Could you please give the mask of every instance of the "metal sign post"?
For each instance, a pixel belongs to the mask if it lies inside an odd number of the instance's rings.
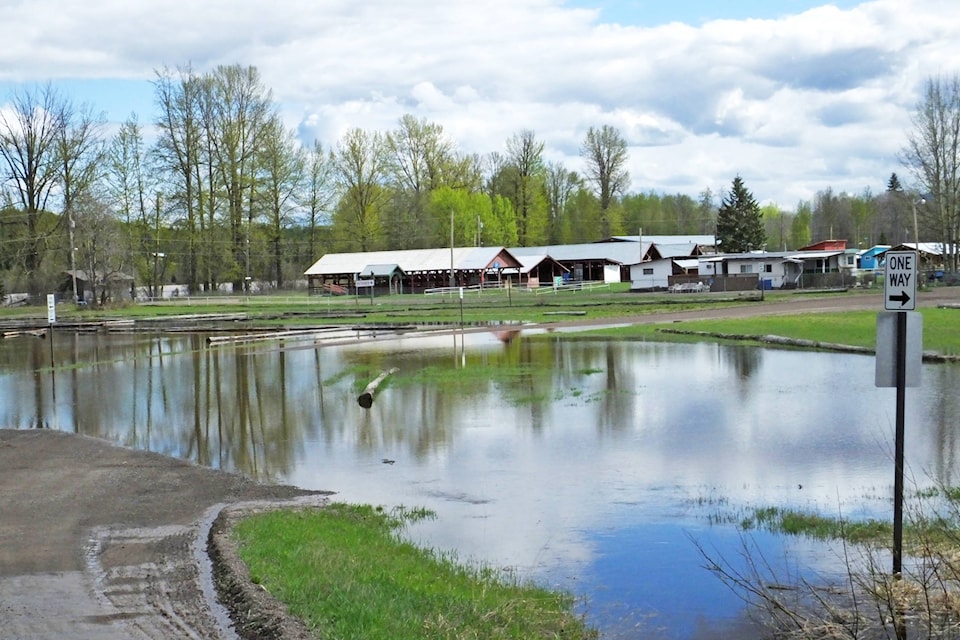
[[[48,332],[50,349],[50,362],[52,371],[55,367],[53,338],[54,334],[53,330],[56,322],[56,299],[54,294],[48,294],[46,299],[47,305]]]
[[[891,378],[896,391],[895,461],[892,569],[894,577],[899,578],[902,571],[905,422],[905,387],[919,385],[919,374],[922,357],[922,326],[919,314],[914,312],[916,305],[917,253],[911,251],[887,252],[885,274],[884,307],[887,312],[878,316],[876,386],[890,386]],[[893,358],[889,358],[890,346],[893,346]],[[891,319],[896,324],[891,327]],[[914,331],[908,329],[913,325]]]

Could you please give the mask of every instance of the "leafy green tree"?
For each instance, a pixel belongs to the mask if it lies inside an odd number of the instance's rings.
[[[791,248],[796,249],[807,246],[811,243],[811,228],[813,216],[812,209],[810,203],[806,201],[802,201],[797,205],[797,210],[791,222],[790,229],[790,244]]]
[[[454,229],[453,241],[456,246],[515,246],[517,241],[516,220],[510,201],[502,196],[491,197],[486,193],[447,186],[443,186],[430,192],[430,216],[433,222],[432,246],[448,246],[450,242],[450,223],[452,214]]]
[[[506,166],[502,167],[498,178],[502,188],[498,193],[510,199],[517,217],[518,240],[520,245],[529,247],[545,243],[547,235],[547,205],[544,181],[544,166],[542,158],[544,143],[536,139],[535,133],[531,130],[524,130],[510,137],[507,142]]]
[[[872,243],[870,236],[873,227],[873,223],[876,213],[875,199],[868,187],[862,194],[851,199],[850,214],[853,229],[852,246],[859,248],[869,248]]]
[[[592,190],[585,188],[579,188],[567,206],[570,210],[567,216],[570,221],[570,228],[569,235],[563,240],[568,243],[580,243],[596,241],[603,238],[599,224],[600,216],[599,202]]]
[[[673,221],[673,227],[667,230],[671,234],[686,235],[699,233],[699,211],[697,202],[687,194],[679,194],[665,195],[661,198],[663,211],[666,219]]]
[[[734,178],[731,191],[724,196],[718,213],[717,226],[717,241],[721,251],[727,253],[743,253],[763,248],[766,242],[766,235],[764,231],[760,207],[739,175]]]
[[[382,136],[378,133],[370,134],[358,127],[347,132],[338,144],[333,163],[341,195],[334,219],[334,224],[338,229],[337,236],[343,243],[344,250],[353,247],[360,251],[371,251],[381,247],[381,213],[388,196],[384,183],[387,166],[387,157]]]
[[[766,235],[772,245],[772,248],[779,250],[786,250],[787,234],[787,215],[774,203],[761,207],[761,211]]]
[[[392,192],[388,205],[383,209],[382,224],[385,238],[391,248],[403,249],[435,246],[429,234],[422,231],[428,224],[431,191],[445,185],[459,186],[458,163],[453,144],[444,134],[441,125],[406,114],[400,120],[398,128],[386,134],[384,144],[387,158],[386,167],[387,181]],[[422,230],[418,233],[411,233],[411,229]]]

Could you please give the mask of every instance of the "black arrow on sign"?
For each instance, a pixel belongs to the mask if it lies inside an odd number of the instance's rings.
[[[906,291],[902,291],[897,295],[892,295],[888,296],[889,301],[896,302],[900,302],[900,306],[903,306],[909,302],[911,298]]]

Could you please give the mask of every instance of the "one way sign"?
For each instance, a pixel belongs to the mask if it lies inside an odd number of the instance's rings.
[[[914,311],[916,306],[917,253],[912,251],[886,252],[884,303],[885,310],[898,311]]]

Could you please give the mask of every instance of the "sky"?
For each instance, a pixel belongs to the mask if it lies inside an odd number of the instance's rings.
[[[544,159],[583,172],[579,149],[589,128],[612,124],[628,141],[630,192],[682,193],[695,198],[707,188],[719,199],[738,174],[758,201],[790,210],[825,189],[847,193],[881,192],[894,171],[908,187],[914,179],[898,159],[912,126],[911,119],[927,79],[960,73],[960,7],[955,0],[724,0],[448,0],[442,3],[412,0],[209,0],[189,2],[182,0],[0,0],[0,22],[9,28],[0,55],[0,110],[15,91],[50,83],[72,101],[103,111],[113,128],[134,114],[143,125],[156,118],[153,81],[157,70],[188,65],[202,73],[224,63],[256,66],[288,125],[307,146],[316,140],[329,149],[352,127],[389,132],[405,113],[439,124],[461,153],[505,152],[507,138],[528,128],[545,144]]]

